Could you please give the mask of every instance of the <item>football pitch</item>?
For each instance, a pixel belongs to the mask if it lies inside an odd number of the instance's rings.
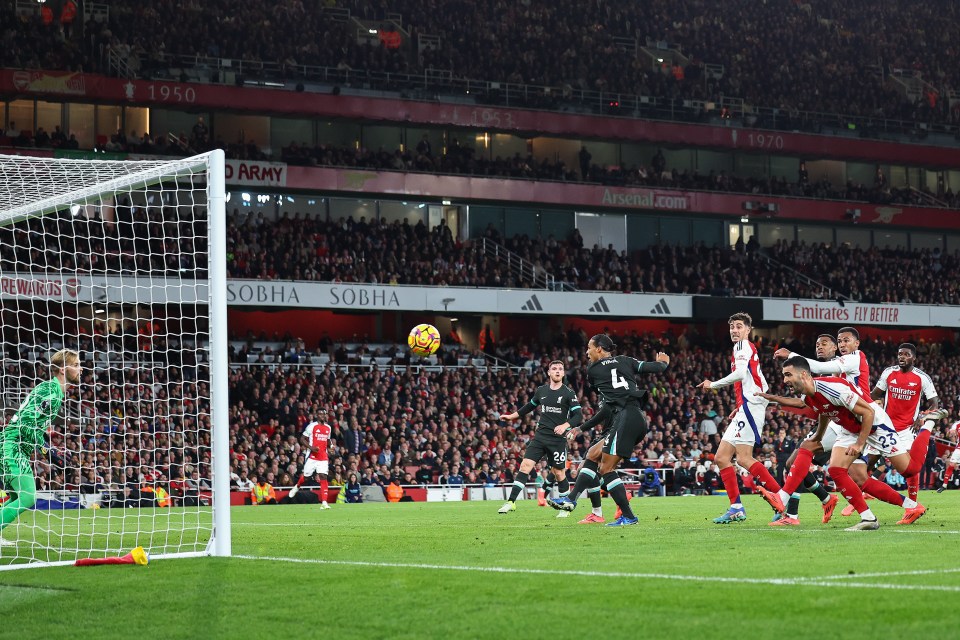
[[[710,522],[728,506],[723,497],[650,498],[633,500],[641,524],[626,529],[576,524],[589,511],[586,499],[567,520],[531,501],[520,501],[514,513],[497,515],[498,502],[337,505],[325,512],[313,506],[234,507],[233,558],[154,560],[149,566],[55,567],[0,572],[0,638],[412,638],[719,638],[950,637],[960,622],[960,492],[922,493],[921,500],[931,510],[913,526],[894,526],[903,511],[871,501],[884,526],[876,532],[845,532],[857,520],[836,514],[828,525],[820,524],[821,509],[813,496],[803,496],[800,528],[768,528],[770,509],[757,496],[745,496],[749,520],[721,527]],[[610,521],[615,506],[605,499],[605,515]]]

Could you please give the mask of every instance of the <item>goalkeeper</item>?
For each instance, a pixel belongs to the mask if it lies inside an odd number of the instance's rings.
[[[20,516],[22,512],[32,507],[36,501],[36,480],[33,474],[30,458],[35,448],[47,448],[47,430],[59,413],[63,403],[67,386],[79,382],[81,374],[79,353],[65,349],[54,354],[50,361],[51,379],[41,383],[32,390],[0,435],[0,482],[14,497],[0,506],[0,532]],[[15,544],[0,538],[0,547]]]

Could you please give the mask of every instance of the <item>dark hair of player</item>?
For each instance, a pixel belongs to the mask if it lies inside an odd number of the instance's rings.
[[[912,351],[914,358],[917,354],[917,349],[915,345],[911,343],[904,343],[899,345],[898,350],[905,349]]]
[[[560,360],[554,360],[550,362],[549,363],[547,367],[548,369],[553,366],[553,365],[558,364],[565,368],[565,364]]]
[[[809,373],[811,371],[810,366],[806,359],[801,356],[793,356],[785,361],[782,366],[784,368],[788,366],[794,367],[796,369],[805,371]]]
[[[608,335],[604,334],[596,334],[591,339],[595,346],[600,349],[611,353],[616,349],[616,345]]]
[[[820,338],[825,338],[831,341],[834,345],[834,346],[838,346],[837,340],[836,337],[832,335],[827,333],[824,333],[817,336],[818,340]]]
[[[752,317],[748,313],[744,312],[739,312],[730,316],[728,323],[731,323],[735,321],[742,321],[746,325],[752,327]]]
[[[838,331],[838,335],[842,333],[849,333],[853,335],[856,340],[860,340],[859,332],[853,327],[848,326],[846,327],[841,327]]]

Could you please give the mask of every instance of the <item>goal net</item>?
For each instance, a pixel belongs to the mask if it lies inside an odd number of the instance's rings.
[[[94,161],[0,155],[0,300],[2,304],[2,411],[0,445],[0,569],[71,563],[79,558],[121,555],[141,545],[154,557],[230,554],[225,278],[224,155],[218,151],[188,159],[164,161]],[[42,414],[57,403],[31,391],[58,373],[50,358],[63,348],[78,353],[82,372],[74,385],[66,369],[62,405],[52,422]]]

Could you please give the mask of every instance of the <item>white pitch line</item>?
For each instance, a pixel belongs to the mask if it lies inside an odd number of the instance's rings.
[[[724,576],[708,576],[673,574],[571,570],[561,570],[429,564],[328,560],[263,556],[235,555],[234,558],[249,560],[292,563],[387,568],[397,568],[492,573],[546,575],[611,578],[655,579],[659,580],[773,585],[786,586],[802,586],[835,587],[838,583],[818,578],[809,579],[797,578],[743,578]],[[844,587],[875,589],[933,591],[960,592],[960,586],[901,585],[889,584],[853,583],[843,582]]]
[[[843,574],[832,575],[813,578],[798,578],[798,580],[826,580],[830,581],[837,580],[855,579],[881,577],[898,577],[960,573],[960,568],[946,568],[942,569],[913,570],[882,572]]]

